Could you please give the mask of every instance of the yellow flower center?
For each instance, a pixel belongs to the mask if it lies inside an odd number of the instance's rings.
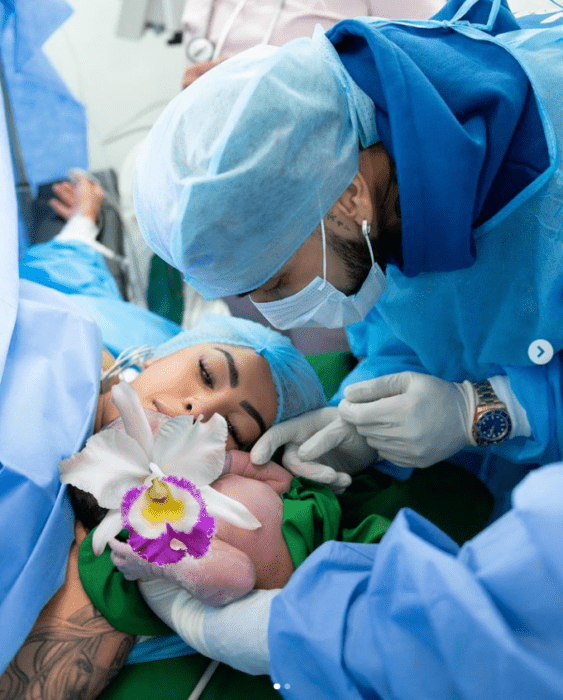
[[[157,478],[153,478],[151,487],[145,493],[145,498],[146,504],[141,514],[152,524],[157,524],[165,520],[168,521],[183,517],[185,510],[184,503],[180,500],[174,498],[167,483],[163,482]]]

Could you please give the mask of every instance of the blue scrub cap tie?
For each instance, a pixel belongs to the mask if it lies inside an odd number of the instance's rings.
[[[287,420],[302,413],[320,408],[326,405],[326,398],[321,384],[313,368],[302,354],[292,344],[289,338],[263,325],[244,319],[213,314],[206,314],[196,326],[180,333],[155,349],[153,356],[158,357],[166,356],[184,348],[203,343],[214,342],[250,348],[266,359],[269,365],[278,396],[278,405],[274,424]]]
[[[198,79],[168,105],[142,145],[136,164],[135,205],[140,228],[146,240],[159,256],[183,272],[185,279],[207,299],[248,292],[266,282],[294,254],[349,185],[359,170],[359,144],[367,146],[378,141],[373,103],[351,79],[329,41],[319,29],[312,39],[296,39],[282,48],[260,45],[229,59]]]

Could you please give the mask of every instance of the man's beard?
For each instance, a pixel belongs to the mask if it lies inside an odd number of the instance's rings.
[[[349,281],[346,289],[341,290],[348,296],[355,294],[360,290],[372,267],[371,258],[367,243],[363,237],[351,240],[341,238],[331,231],[327,231],[327,246],[331,248],[335,255],[344,263]],[[380,225],[378,232],[378,238],[376,242],[370,237],[375,260],[384,272],[387,264],[388,252],[385,246],[381,245],[379,241],[387,241],[393,237],[393,233]]]

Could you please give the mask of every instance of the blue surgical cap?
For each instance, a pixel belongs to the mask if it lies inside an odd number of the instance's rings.
[[[184,274],[186,280],[207,299],[248,292],[266,282],[297,250],[355,178],[359,168],[359,145],[367,146],[377,142],[374,104],[349,76],[335,50],[319,28],[312,39],[297,39],[280,48],[262,44],[231,58],[198,79],[168,105],[141,146],[136,165],[135,206],[141,232],[156,253]]]
[[[158,357],[168,355],[186,347],[211,342],[245,347],[250,348],[266,359],[269,365],[278,396],[278,405],[274,424],[286,420],[302,413],[320,408],[326,405],[326,398],[321,384],[313,368],[302,354],[292,344],[289,338],[267,327],[249,320],[215,314],[206,314],[199,323],[189,330],[183,331],[155,349],[153,356]]]

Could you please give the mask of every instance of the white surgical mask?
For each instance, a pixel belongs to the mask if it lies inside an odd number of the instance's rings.
[[[338,290],[326,279],[326,240],[323,220],[320,221],[323,240],[323,279],[317,276],[304,288],[291,296],[271,302],[252,302],[263,316],[275,327],[282,330],[298,327],[310,327],[339,328],[363,320],[382,294],[386,283],[385,276],[379,265],[375,261],[369,235],[369,226],[366,221],[363,222],[362,233],[368,245],[372,266],[368,275],[357,293],[349,296]]]

